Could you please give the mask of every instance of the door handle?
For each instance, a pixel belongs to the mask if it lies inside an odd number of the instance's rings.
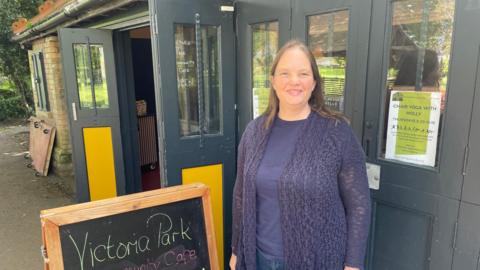
[[[200,21],[200,14],[196,12],[195,17],[195,39],[197,70],[196,69],[197,75],[197,80],[198,102],[198,122],[200,139],[199,142],[199,147],[202,148],[204,147],[205,119],[204,96],[204,85],[203,77],[204,69],[203,65],[202,46],[201,28]]]
[[[370,157],[370,144],[372,139],[371,138],[368,134],[371,133],[372,128],[374,127],[374,123],[371,121],[365,121],[365,128],[369,131],[364,133],[366,133],[363,146],[364,148],[365,153],[366,157]]]
[[[75,102],[72,102],[72,110],[73,120],[76,121],[77,121],[77,117],[76,106]]]
[[[370,138],[366,138],[364,144],[364,149],[366,157],[369,157],[370,142],[371,140]]]

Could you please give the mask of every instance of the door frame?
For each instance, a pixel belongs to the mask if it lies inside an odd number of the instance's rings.
[[[231,207],[235,173],[236,142],[235,87],[236,74],[235,51],[234,20],[229,10],[233,5],[230,1],[216,0],[207,0],[197,1],[193,4],[187,1],[178,1],[174,0],[162,1],[149,0],[149,7],[152,25],[152,53],[154,72],[155,89],[159,135],[163,140],[160,161],[163,165],[162,176],[162,186],[178,185],[193,180],[197,182],[202,182],[212,187],[212,206],[215,213],[215,219],[221,220],[216,223],[217,239],[224,247],[219,254],[223,253],[227,256],[220,256],[224,265],[228,265],[230,251],[231,227]],[[220,125],[219,132],[202,131],[183,136],[181,135],[178,94],[175,24],[187,26],[189,30],[198,26],[216,26],[216,34],[210,35],[216,37],[215,45],[217,57],[216,62],[218,80],[219,120]],[[198,113],[199,125],[206,117],[208,108],[205,104],[205,117]],[[192,171],[196,172],[195,177],[191,179]],[[199,103],[203,102],[202,97],[198,97]],[[201,63],[198,59],[192,59],[197,63]],[[205,48],[196,46],[196,50]],[[203,92],[196,92],[200,96]],[[192,71],[192,67],[187,67]]]
[[[120,109],[120,123],[122,139],[122,145],[124,156],[124,171],[126,180],[125,187],[125,193],[129,194],[143,191],[141,167],[139,158],[140,154],[137,115],[135,101],[136,100],[133,70],[133,56],[131,46],[131,39],[129,35],[129,31],[137,28],[148,27],[152,30],[152,22],[150,16],[144,14],[149,11],[147,6],[136,9],[135,13],[129,14],[129,19],[116,23],[113,20],[113,24],[108,21],[102,21],[91,26],[91,27],[100,29],[105,28],[112,29],[113,37],[114,53],[116,66],[118,97]],[[162,136],[157,135],[157,144],[159,148],[163,147],[163,143]],[[161,150],[157,154],[162,160]],[[159,162],[160,172],[163,167]],[[159,117],[157,109],[157,126]],[[160,177],[159,181],[164,178]],[[160,132],[158,125],[158,133]],[[160,181],[161,188],[163,186]]]
[[[160,60],[158,50],[159,37],[158,36],[158,24],[156,15],[157,5],[157,1],[148,0],[148,3],[150,22],[151,39],[152,49],[153,73],[155,89],[156,109],[157,124],[158,148],[158,159],[160,170],[160,180],[161,178],[160,186],[164,187],[168,186],[167,175],[167,165],[165,153],[165,136],[164,113],[162,104],[164,99],[160,77],[160,65],[159,67]]]
[[[251,75],[252,66],[252,25],[264,23],[278,22],[278,49],[291,38],[291,19],[290,0],[285,0],[273,2],[269,0],[248,0],[244,1],[238,1],[235,3],[236,17],[236,48],[235,55],[237,59],[237,82],[236,86],[237,108],[237,117],[238,121],[237,130],[237,145],[244,130],[253,117],[253,93],[252,91],[253,79]],[[246,21],[244,27],[243,24],[242,20]],[[241,10],[241,14],[237,13]]]
[[[134,82],[131,43],[128,31],[121,29],[113,32],[114,48],[117,67],[124,67],[122,68],[117,68],[118,96],[120,109],[120,121],[122,137],[122,145],[124,153],[124,164],[126,180],[126,193],[128,194],[142,191],[142,182],[139,155],[139,138],[137,129],[138,123],[136,115],[136,107],[134,102],[135,98],[135,89]]]

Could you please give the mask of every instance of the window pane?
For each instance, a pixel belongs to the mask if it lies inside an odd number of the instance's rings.
[[[201,29],[203,77],[203,99],[200,105],[198,101],[199,95],[198,89],[197,66],[197,60],[195,34],[195,25],[176,25],[175,32],[176,62],[180,126],[180,132],[181,136],[199,135],[200,131],[199,127],[201,123],[203,127],[203,133],[210,134],[221,133],[221,102],[218,41],[218,31],[216,26],[202,26]],[[199,106],[203,105],[204,119],[200,119],[199,114]]]
[[[269,78],[270,76],[270,71],[273,59],[278,49],[278,22],[271,22],[267,23],[263,23],[252,25],[252,72],[253,116],[255,118],[263,113],[266,109],[268,105],[270,82]]]
[[[74,52],[75,64],[77,83],[78,94],[80,102],[80,109],[92,109],[94,108],[92,91],[91,86],[91,74],[89,70],[88,59],[88,49],[86,44],[73,44]]]
[[[204,90],[205,123],[204,124],[205,127],[204,132],[208,134],[217,134],[221,132],[221,108],[220,75],[219,71],[220,67],[219,59],[218,34],[217,27],[213,26],[206,27],[201,27],[202,37],[203,74]]]
[[[382,152],[386,158],[420,165],[435,166],[437,159],[438,139],[441,133],[441,120],[444,112],[450,57],[454,10],[454,0],[407,0],[393,2],[393,12],[390,54],[386,86],[386,105],[385,124],[382,148]]]
[[[348,10],[343,10],[320,15],[308,16],[308,44],[315,56],[318,68],[324,83],[324,93],[326,105],[332,109],[342,111],[344,106],[344,94],[346,74],[347,58],[347,43],[349,19],[349,14]]]
[[[91,51],[93,81],[95,92],[96,108],[109,108],[109,102],[108,97],[106,76],[105,67],[103,45],[90,45]]]
[[[34,78],[34,82],[33,86],[36,91],[37,101],[37,106],[39,110],[45,111],[49,111],[49,105],[47,85],[46,84],[43,53],[41,52],[32,53],[32,59]]]
[[[87,44],[73,44],[74,52],[74,56],[77,82],[77,86],[81,109],[109,108],[109,102],[107,88],[105,65],[103,47],[102,45],[90,45],[90,53]],[[95,105],[92,90],[92,88],[95,93]]]

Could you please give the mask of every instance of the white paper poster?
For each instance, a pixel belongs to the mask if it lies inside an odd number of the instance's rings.
[[[254,119],[260,115],[259,108],[258,96],[257,95],[253,95],[253,105],[252,103],[253,107],[253,119]]]
[[[441,92],[403,91],[392,91],[390,97],[390,102],[387,128],[386,159],[392,159],[420,165],[435,166],[436,151],[440,116],[441,96]]]

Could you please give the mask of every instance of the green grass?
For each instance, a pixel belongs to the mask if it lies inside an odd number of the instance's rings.
[[[90,86],[91,85],[81,84],[79,86],[78,84],[78,89],[79,97],[82,109],[83,108],[87,108],[92,109],[94,108],[93,103],[93,99]],[[102,83],[104,84],[99,84],[95,85],[95,96],[97,108],[108,108],[109,106],[108,99],[108,95],[106,83]]]
[[[319,71],[322,77],[337,78],[345,78],[345,69],[343,68],[326,68],[319,66]]]

